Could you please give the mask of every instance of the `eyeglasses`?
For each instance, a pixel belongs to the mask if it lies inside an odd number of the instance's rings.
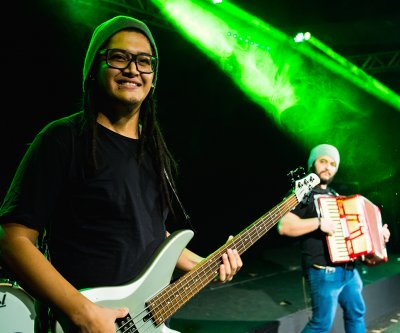
[[[133,62],[136,64],[136,68],[140,73],[149,74],[154,72],[157,65],[157,58],[153,56],[146,53],[133,54],[125,50],[121,49],[104,49],[99,52],[102,59],[105,59],[107,66],[117,69],[126,69]]]

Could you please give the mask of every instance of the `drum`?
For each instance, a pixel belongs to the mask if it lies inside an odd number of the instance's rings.
[[[2,333],[34,333],[34,322],[35,316],[34,299],[20,287],[15,284],[7,282],[0,282],[0,325]]]

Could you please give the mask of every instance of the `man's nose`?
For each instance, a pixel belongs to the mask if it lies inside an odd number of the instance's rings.
[[[136,61],[134,61],[132,60],[128,66],[128,67],[124,69],[129,72],[134,74],[138,74],[140,73],[137,67]]]

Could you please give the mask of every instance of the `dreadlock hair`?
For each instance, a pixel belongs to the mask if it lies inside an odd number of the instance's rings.
[[[167,146],[162,133],[157,117],[156,110],[157,106],[156,99],[153,92],[153,87],[143,102],[140,109],[139,123],[141,127],[139,145],[138,162],[142,163],[146,151],[150,155],[159,180],[160,192],[162,195],[162,205],[168,207],[174,217],[173,197],[177,192],[174,176],[178,173],[178,166]],[[92,73],[88,79],[85,84],[85,89],[83,93],[82,104],[83,114],[81,124],[81,134],[84,139],[84,153],[85,169],[88,174],[93,174],[98,169],[98,162],[96,156],[96,149],[97,129],[96,122],[99,105],[102,105],[103,94],[99,89]],[[97,68],[98,64],[94,64],[93,68]],[[96,72],[92,70],[91,73]]]

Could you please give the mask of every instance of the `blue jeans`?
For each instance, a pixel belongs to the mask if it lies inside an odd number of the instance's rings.
[[[338,304],[340,304],[343,311],[345,330],[346,333],[365,333],[366,329],[364,317],[366,310],[365,303],[362,294],[363,284],[357,269],[347,270],[342,267],[319,269],[311,267],[306,270],[306,280],[310,293],[312,309],[312,317],[301,332],[304,333],[328,333],[332,326],[335,317]]]

